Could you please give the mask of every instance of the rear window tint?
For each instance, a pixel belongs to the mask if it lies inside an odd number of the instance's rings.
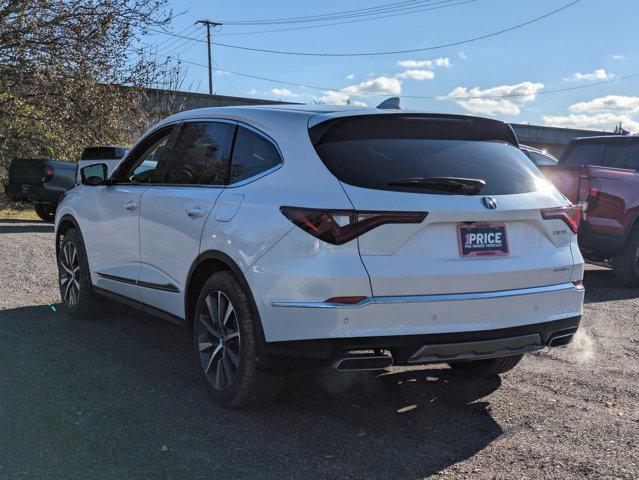
[[[122,148],[114,147],[88,147],[83,150],[81,158],[82,160],[89,159],[95,160],[106,159],[113,159],[122,158],[126,152],[126,149]]]
[[[601,165],[601,159],[604,148],[604,144],[590,143],[575,143],[570,146],[563,157],[560,163],[563,165],[571,166],[594,165]]]
[[[427,118],[407,118],[403,116],[380,116],[376,118],[364,117],[351,117],[326,129],[322,123],[312,128],[310,134],[318,154],[329,170],[340,180],[348,184],[365,188],[435,194],[451,194],[441,190],[419,187],[390,186],[389,182],[401,179],[423,177],[455,177],[480,179],[487,182],[480,194],[495,195],[514,194],[536,191],[541,174],[523,152],[507,141],[510,129],[500,122],[473,119],[457,121]],[[318,133],[318,127],[324,129]]]

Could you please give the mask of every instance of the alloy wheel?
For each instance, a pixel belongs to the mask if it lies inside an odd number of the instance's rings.
[[[65,303],[72,307],[76,306],[79,300],[80,288],[80,269],[78,252],[75,246],[72,242],[68,241],[63,245],[59,261],[60,267],[60,282],[62,298]]]
[[[214,291],[207,296],[199,316],[197,324],[197,339],[201,366],[209,382],[216,390],[223,391],[231,387],[238,371],[240,360],[240,335],[239,322],[235,308],[229,298],[222,291]]]

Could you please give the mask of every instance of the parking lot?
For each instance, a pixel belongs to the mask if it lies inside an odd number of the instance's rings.
[[[34,221],[0,220],[0,366],[0,478],[291,478],[420,478],[436,475],[465,478],[636,478],[639,474],[639,292],[615,287],[612,272],[594,267],[587,270],[585,316],[577,340],[568,348],[531,354],[515,370],[499,379],[463,381],[450,378],[447,368],[393,369],[379,376],[316,373],[292,376],[275,404],[259,410],[237,412],[214,407],[191,364],[189,331],[180,327],[114,306],[105,316],[77,323],[59,312],[52,225]]]

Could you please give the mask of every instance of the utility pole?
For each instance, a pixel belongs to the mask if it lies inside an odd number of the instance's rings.
[[[211,47],[211,27],[220,26],[222,25],[222,23],[214,22],[207,19],[203,19],[205,20],[200,20],[195,23],[198,24],[202,24],[206,25],[207,29],[207,35],[208,57],[209,83],[209,94],[212,95],[213,93],[212,78],[212,70]]]

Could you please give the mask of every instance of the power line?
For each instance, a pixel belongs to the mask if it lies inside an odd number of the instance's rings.
[[[527,21],[505,29],[475,37],[459,41],[427,47],[413,49],[373,52],[351,52],[343,53],[321,52],[300,52],[265,49],[229,44],[218,42],[211,42],[215,45],[227,48],[266,53],[301,56],[328,57],[379,56],[422,52],[462,45],[482,40],[493,37],[522,28],[542,20],[560,12],[581,2],[583,0],[575,0],[561,7]],[[182,37],[191,39],[191,37]],[[179,37],[181,35],[174,35]]]
[[[389,96],[389,92],[367,92],[351,89],[339,89],[286,81],[234,71],[217,67],[214,70],[238,76],[271,82],[278,84],[341,93],[352,95],[367,96]],[[588,88],[620,81],[632,78],[639,77],[639,72],[627,75],[608,80],[577,86],[548,90],[535,93],[534,95],[542,95],[560,93]],[[492,99],[514,98],[531,96],[531,93],[494,95],[488,96],[475,95],[463,96],[451,98],[451,100]],[[418,99],[432,99],[444,98],[447,96],[431,96],[403,95],[393,95],[401,98]],[[180,60],[181,62],[200,67],[207,68],[207,65],[184,60]]]
[[[275,29],[225,33],[219,33],[218,36],[228,36],[247,35],[267,33],[289,31],[312,29],[340,25],[370,21],[422,12],[427,11],[453,7],[479,1],[480,0],[465,0],[457,3],[417,9],[407,12],[396,13],[383,15],[360,19],[315,25],[296,27]],[[455,0],[446,0],[450,2]]]
[[[435,0],[414,0],[383,5],[376,7],[370,7],[363,9],[359,9],[312,16],[300,17],[292,17],[280,19],[245,21],[223,21],[228,25],[275,25],[280,24],[303,23],[329,21],[344,18],[348,18],[371,15],[393,11],[399,11],[418,7],[421,5],[434,1]]]

